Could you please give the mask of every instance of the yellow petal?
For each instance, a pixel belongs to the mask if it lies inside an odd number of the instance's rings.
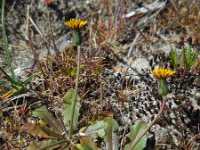
[[[171,76],[176,72],[174,71],[173,70],[161,67],[160,67],[156,69],[155,69],[151,72],[155,77],[160,78],[166,79],[167,78]]]
[[[71,19],[68,21],[64,22],[64,24],[72,29],[74,29],[79,30],[87,24],[87,21],[86,20],[74,19],[75,18]]]

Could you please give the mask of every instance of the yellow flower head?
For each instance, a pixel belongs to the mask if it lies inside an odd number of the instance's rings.
[[[70,20],[63,23],[72,29],[78,30],[84,27],[87,23],[87,21],[86,20],[74,19],[70,19]]]
[[[171,76],[176,72],[174,71],[166,68],[160,67],[158,68],[153,70],[151,73],[159,79],[162,78],[160,79],[165,79]]]

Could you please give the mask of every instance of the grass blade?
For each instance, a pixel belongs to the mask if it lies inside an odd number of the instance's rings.
[[[8,41],[6,33],[5,24],[5,10],[6,0],[3,0],[2,3],[2,11],[1,15],[2,14],[1,18],[2,24],[2,32],[3,38],[4,48],[6,56],[7,63],[11,73],[12,77],[12,78],[16,83],[18,79],[17,78],[15,74],[13,69],[10,55],[8,49]]]

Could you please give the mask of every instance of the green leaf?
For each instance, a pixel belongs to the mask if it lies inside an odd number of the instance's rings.
[[[193,53],[190,45],[187,50],[187,54],[186,51],[186,49],[184,48],[182,48],[182,64],[183,62],[184,69],[188,71],[195,63],[197,58],[197,55],[194,51]]]
[[[33,116],[38,117],[43,120],[46,124],[50,126],[50,128],[52,128],[54,132],[56,132],[61,134],[65,131],[64,130],[60,122],[54,117],[53,116],[45,107],[42,107],[33,111]]]
[[[70,125],[71,115],[73,107],[72,104],[73,97],[75,96],[76,92],[74,89],[69,90],[65,95],[64,98],[64,109],[63,114],[64,118],[64,122],[66,125]],[[75,111],[73,123],[74,125],[74,129],[77,129],[78,121],[80,106],[80,98],[81,97],[77,96],[76,106],[75,107]]]
[[[187,61],[185,49],[186,48],[182,47],[181,55],[182,57],[182,61],[184,68],[187,68]]]
[[[118,131],[119,126],[116,120],[110,117],[107,117],[102,120],[95,120],[95,122],[87,127],[83,132],[84,134],[89,136],[93,138],[98,138],[96,137],[104,138],[104,140],[106,144],[106,149],[118,149],[119,147],[119,141],[117,133]],[[82,129],[83,131],[83,128]]]
[[[192,54],[191,58],[192,56],[191,61],[191,66],[193,66],[196,62],[198,55],[196,53],[192,53]]]
[[[35,77],[39,76],[40,72],[36,73],[35,73],[26,78],[22,83],[22,84],[26,85],[28,83]]]
[[[65,75],[66,76],[75,77],[76,75],[76,68],[71,68],[65,69],[67,68],[61,68],[61,73]]]
[[[11,59],[10,54],[8,48],[9,47],[8,40],[6,32],[6,27],[5,12],[6,4],[6,0],[3,0],[2,3],[1,17],[3,18],[1,18],[2,24],[2,31],[3,45],[5,52],[6,59],[8,67],[11,73],[11,74],[10,78],[11,77],[13,82],[17,82],[18,80],[18,79],[15,73],[14,72]]]
[[[45,149],[46,148],[47,149],[46,147],[50,147],[52,148],[48,148],[49,149],[47,150],[52,150],[56,148],[60,147],[60,145],[52,146],[53,145],[57,143],[59,141],[55,140],[43,140],[45,141],[34,143],[36,142],[32,142],[27,148],[27,150],[38,150]]]
[[[131,141],[129,144],[125,145],[125,150],[130,150],[131,146],[131,143],[133,143],[134,140],[144,131],[147,126],[142,120],[138,120],[132,127],[130,133],[129,132],[128,137]],[[144,135],[134,148],[134,150],[142,150],[146,147],[147,137],[148,136]]]
[[[93,141],[91,137],[87,136],[83,137],[81,137],[80,140],[80,144],[76,144],[74,148],[72,149],[75,150],[99,150],[99,148],[98,148],[96,143]]]
[[[112,150],[119,149],[119,139],[117,135],[119,127],[119,126],[116,120],[112,118],[108,118],[105,120],[106,124],[105,129],[105,133],[106,133],[104,137],[104,140],[106,144],[106,149],[108,150]]]
[[[63,139],[66,137],[64,135],[60,134],[57,133],[53,131],[49,128],[43,125],[40,126],[40,127],[42,131],[48,135],[49,136],[53,137],[57,139]]]
[[[6,71],[0,66],[0,70],[4,75],[5,77],[10,83],[15,84],[15,81],[11,78],[13,77],[10,77]]]
[[[87,135],[88,135],[93,138],[97,138],[97,136],[101,137],[102,139],[105,135],[105,130],[104,130],[106,126],[106,122],[103,120],[97,120],[94,122],[95,123],[88,126],[88,128],[83,132]]]
[[[178,55],[175,47],[174,50],[172,47],[170,54],[170,58],[171,62],[175,69],[176,68],[178,67]]]
[[[104,138],[104,140],[106,144],[106,149],[109,150],[119,149],[119,136],[117,135],[119,127],[119,126],[116,120],[110,117],[106,117],[100,120],[95,120],[95,122],[87,127],[84,132],[84,134],[91,137],[92,138],[98,138],[96,137]],[[83,131],[83,128],[82,129]]]
[[[187,52],[187,63],[189,67],[191,64],[191,54],[192,56],[191,46],[189,46]]]
[[[22,126],[22,130],[32,135],[33,136],[41,138],[52,139],[62,139],[63,137],[64,136],[60,135],[59,134],[52,131],[51,130],[51,129],[46,126],[41,126],[41,125],[37,123],[33,124],[31,123],[27,123]]]

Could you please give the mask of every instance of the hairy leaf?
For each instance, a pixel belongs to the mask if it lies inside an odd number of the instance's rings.
[[[22,130],[32,135],[33,136],[40,137],[38,138],[54,139],[59,139],[63,138],[63,136],[59,134],[54,132],[49,128],[45,126],[41,126],[41,125],[37,123],[33,124],[32,123],[28,123],[22,126]]]
[[[176,48],[173,49],[173,47],[170,53],[170,58],[171,62],[175,69],[176,68],[178,67],[178,56]]]
[[[130,150],[131,146],[131,143],[144,131],[147,126],[142,120],[138,120],[132,127],[130,133],[129,132],[128,137],[131,141],[130,144],[125,145],[125,150]],[[147,137],[148,136],[144,135],[134,148],[134,150],[142,150],[146,147]]]
[[[76,144],[74,148],[72,149],[77,150],[100,150],[97,146],[97,144],[93,141],[91,137],[87,136],[83,137],[81,137],[80,140],[80,144]]]
[[[184,69],[185,67],[187,70],[187,67],[188,69],[187,64],[186,51],[184,47],[183,47],[181,52],[182,60],[182,64],[184,65]]]
[[[45,141],[34,143],[36,142],[32,142],[27,148],[27,150],[38,150],[47,149],[47,147],[49,147],[48,150],[52,150],[56,148],[60,147],[60,145],[52,146],[53,145],[57,143],[59,141],[55,140],[43,140]]]
[[[119,126],[116,120],[112,118],[108,118],[104,121],[106,122],[105,131],[106,134],[105,135],[104,140],[106,144],[106,149],[109,150],[119,149],[119,139],[117,135],[119,127]]]
[[[84,132],[85,134],[91,136],[93,138],[97,138],[97,136],[101,137],[102,139],[105,135],[105,133],[104,129],[106,125],[106,122],[103,120],[98,121],[100,120],[96,120],[95,123],[89,126],[88,127]]]
[[[64,110],[63,114],[64,118],[64,122],[66,125],[70,125],[71,117],[72,110],[73,108],[72,109],[73,105],[72,107],[73,102],[72,104],[73,97],[74,97],[76,93],[74,89],[70,90],[69,90],[64,97]],[[81,97],[77,96],[76,106],[75,107],[75,111],[73,123],[74,129],[77,129],[78,121],[80,106],[80,98]]]
[[[33,116],[38,117],[43,120],[46,124],[50,126],[50,128],[54,129],[52,130],[54,131],[61,134],[62,132],[63,134],[64,130],[61,124],[58,120],[59,119],[57,119],[44,107],[42,107],[33,111]]]

